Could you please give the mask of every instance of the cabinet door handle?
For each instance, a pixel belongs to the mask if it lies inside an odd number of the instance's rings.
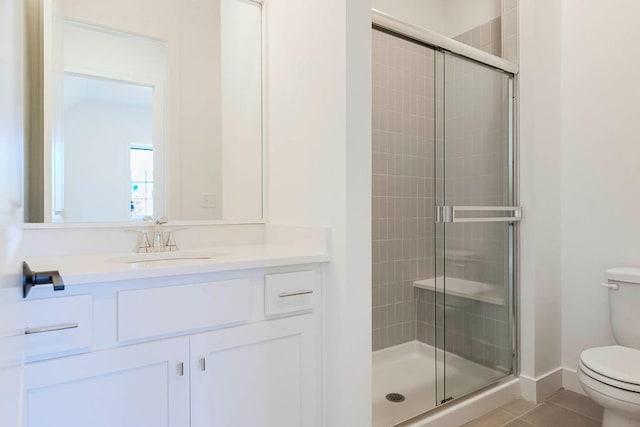
[[[202,357],[199,361],[201,371],[206,371],[206,358]]]
[[[278,295],[280,298],[284,298],[309,294],[311,294],[315,291],[311,290],[298,290],[300,291],[288,292],[283,292]]]
[[[27,335],[57,331],[78,328],[78,323],[63,323],[61,324],[38,327],[26,328],[24,333]]]
[[[177,367],[177,372],[180,377],[184,376],[184,363],[182,362],[178,362]]]

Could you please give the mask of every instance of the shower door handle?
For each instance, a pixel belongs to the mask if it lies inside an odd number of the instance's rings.
[[[437,210],[443,214],[437,215],[437,222],[454,223],[470,223],[493,222],[517,222],[522,220],[523,215],[523,211],[522,207],[512,206],[439,206]],[[491,214],[499,214],[497,215],[489,215]]]

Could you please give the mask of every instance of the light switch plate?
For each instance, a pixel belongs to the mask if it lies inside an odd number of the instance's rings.
[[[213,209],[217,208],[217,195],[212,193],[203,193],[202,196],[202,207],[208,209]]]

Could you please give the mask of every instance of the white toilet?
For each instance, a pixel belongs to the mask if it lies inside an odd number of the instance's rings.
[[[617,268],[607,270],[608,283],[602,285],[609,288],[610,321],[617,345],[593,348],[582,351],[578,372],[579,380],[587,395],[604,408],[603,426],[607,427],[612,426],[619,427],[636,426],[640,427],[640,268]]]

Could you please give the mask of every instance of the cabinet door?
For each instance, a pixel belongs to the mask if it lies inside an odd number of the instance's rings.
[[[304,315],[290,318],[269,321],[197,335],[191,337],[192,372],[191,413],[192,427],[307,427],[320,425],[319,387],[320,361],[318,354],[320,335],[315,332],[313,315]]]
[[[25,368],[25,385],[26,427],[161,427],[189,427],[189,338],[184,337],[102,351],[29,364]]]

